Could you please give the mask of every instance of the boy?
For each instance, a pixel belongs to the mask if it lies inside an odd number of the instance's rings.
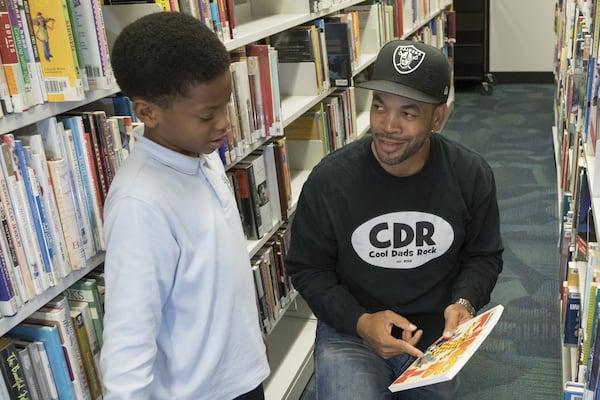
[[[230,126],[226,113],[232,87],[229,69],[229,54],[217,37],[201,22],[186,14],[165,12],[147,15],[127,26],[116,39],[111,55],[115,77],[123,93],[131,98],[137,118],[145,124],[135,134],[136,146],[112,182],[105,206],[106,257],[105,262],[106,290],[103,344],[101,366],[106,399],[264,399],[262,384],[269,370],[259,324],[248,254],[236,204],[216,150],[223,144]]]

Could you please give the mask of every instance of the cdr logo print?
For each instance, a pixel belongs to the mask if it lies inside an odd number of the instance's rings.
[[[421,212],[396,212],[382,215],[368,221],[359,226],[354,232],[351,239],[354,250],[367,263],[380,267],[398,269],[409,269],[416,268],[431,260],[443,255],[450,247],[454,239],[454,232],[450,224],[445,220],[435,215]]]

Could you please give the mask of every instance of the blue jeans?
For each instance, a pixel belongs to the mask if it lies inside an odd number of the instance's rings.
[[[388,386],[414,361],[414,357],[407,355],[401,355],[388,359],[384,359],[375,353],[369,345],[358,336],[342,334],[322,321],[318,321],[315,348],[315,367],[317,400],[451,400],[455,399],[459,384],[458,377],[448,382],[413,389],[394,393],[389,391]]]

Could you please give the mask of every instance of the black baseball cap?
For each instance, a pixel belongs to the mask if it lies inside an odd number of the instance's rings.
[[[392,94],[427,103],[439,104],[446,102],[449,94],[451,72],[449,63],[446,57],[439,49],[421,42],[406,40],[392,40],[384,45],[381,49],[374,64],[371,80],[355,85],[363,88]]]

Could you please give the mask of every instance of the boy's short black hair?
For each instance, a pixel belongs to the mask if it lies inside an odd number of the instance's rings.
[[[166,107],[176,98],[181,96],[185,97],[191,87],[214,79],[229,69],[230,57],[224,45],[212,31],[199,20],[189,15],[177,12],[158,12],[144,16],[125,27],[115,40],[111,55],[111,62],[116,80],[123,94],[131,98],[140,97]]]

